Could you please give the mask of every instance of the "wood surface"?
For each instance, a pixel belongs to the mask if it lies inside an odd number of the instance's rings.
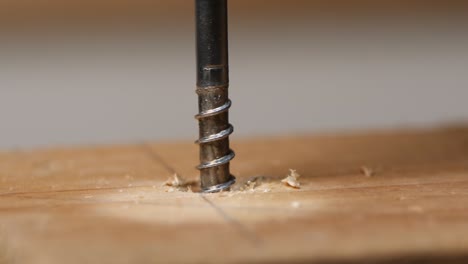
[[[203,194],[162,185],[176,173],[187,180],[197,180],[197,146],[189,142],[181,142],[111,146],[99,146],[9,151],[0,153],[0,263],[224,263],[264,262],[353,263],[428,263],[467,263],[468,257],[468,128],[453,128],[360,133],[232,140],[237,154],[231,169],[238,179],[233,191],[215,194]],[[288,169],[297,169],[302,187],[298,189],[289,188],[279,181],[289,173]],[[256,180],[256,184],[245,187],[248,179]]]

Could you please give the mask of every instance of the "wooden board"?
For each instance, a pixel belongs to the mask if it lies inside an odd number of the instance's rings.
[[[449,128],[432,130],[380,132],[339,135],[300,136],[263,139],[234,140],[233,147],[238,155],[232,165],[233,173],[239,178],[234,191],[217,194],[199,194],[162,185],[174,172],[187,179],[196,179],[197,146],[189,142],[119,146],[83,147],[26,151],[20,150],[0,153],[0,263],[131,263],[308,262],[326,263],[337,262],[361,263],[390,262],[395,260],[466,263],[468,259],[468,128]],[[288,174],[288,169],[296,169],[301,175],[302,189],[290,188],[279,182]],[[240,190],[250,177],[258,177],[253,189]],[[375,173],[371,176],[361,173],[362,165]]]

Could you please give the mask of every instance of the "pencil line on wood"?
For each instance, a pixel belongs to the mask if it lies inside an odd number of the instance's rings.
[[[39,194],[47,194],[75,192],[90,192],[95,191],[100,192],[98,191],[113,190],[127,189],[148,188],[152,188],[152,185],[140,185],[136,186],[126,186],[108,187],[92,188],[70,189],[53,190],[43,191],[34,191],[20,192],[16,192],[0,193],[0,197],[13,196],[18,195]]]
[[[142,143],[142,148],[144,151],[152,160],[160,165],[162,165],[168,172],[172,174],[176,174],[180,176],[183,176],[176,171],[174,167],[173,167],[163,159],[161,155],[149,144],[148,143],[144,143],[143,145]]]
[[[257,246],[261,244],[261,240],[259,236],[254,232],[237,220],[232,217],[228,214],[220,207],[215,204],[204,195],[200,193],[200,197],[216,211],[227,223],[231,224],[234,228],[238,230],[240,234],[255,245]]]

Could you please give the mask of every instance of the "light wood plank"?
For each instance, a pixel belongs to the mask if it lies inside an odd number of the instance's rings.
[[[467,261],[468,252],[468,128],[396,131],[338,135],[327,135],[262,138],[234,141],[233,146],[238,155],[231,167],[238,180],[233,192],[205,195],[178,190],[162,185],[175,172],[187,179],[196,179],[197,147],[190,142],[157,143],[128,146],[109,146],[6,152],[0,154],[0,263],[117,263],[282,262],[313,262],[346,261],[359,263],[363,261],[384,262],[396,259],[423,260],[442,263]],[[302,189],[292,189],[279,182],[292,168],[301,173]],[[241,191],[247,180],[255,176],[260,177],[255,188]],[[363,165],[376,172],[368,178],[359,170]]]

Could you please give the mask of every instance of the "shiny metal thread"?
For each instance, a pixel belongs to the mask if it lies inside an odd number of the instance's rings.
[[[195,143],[200,144],[200,154],[201,162],[197,167],[201,172],[202,191],[207,193],[223,191],[229,189],[231,185],[235,183],[235,177],[230,174],[229,169],[229,162],[235,157],[235,153],[229,147],[229,137],[234,131],[233,126],[227,122],[228,111],[232,104],[230,100],[226,98],[226,102],[220,106],[200,111],[195,117],[199,121],[200,127],[200,137]],[[209,95],[211,91],[201,88],[196,91],[202,99]],[[228,88],[219,87],[219,93],[228,94],[223,90]],[[218,126],[212,126],[213,122]],[[220,96],[214,96],[218,98]]]

